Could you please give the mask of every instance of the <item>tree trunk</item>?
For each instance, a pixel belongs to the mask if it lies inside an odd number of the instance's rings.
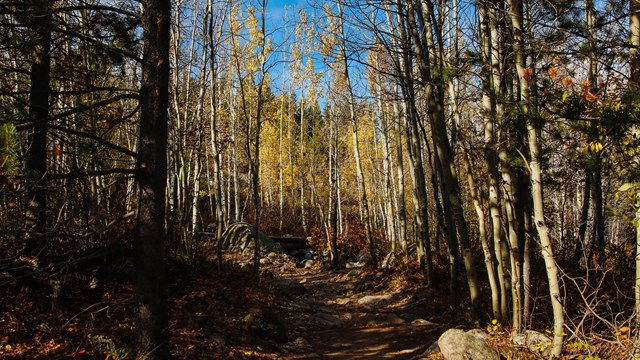
[[[401,118],[398,101],[393,101],[393,110],[394,128],[396,139],[396,153],[397,191],[394,204],[396,209],[397,231],[396,238],[400,244],[406,261],[409,257],[406,233],[406,208],[405,201],[404,178],[403,148],[402,139],[402,119],[406,119],[406,113]],[[394,26],[390,2],[385,3],[387,27],[388,32],[397,35],[399,30]],[[397,53],[393,55],[394,62],[398,65],[396,71],[402,73],[402,67],[400,57]],[[399,49],[397,40],[392,40],[393,46]],[[400,90],[396,88],[396,93]],[[399,74],[402,80],[402,74]],[[400,18],[398,15],[396,19]]]
[[[410,56],[411,42],[409,30],[405,24],[408,15],[403,1],[396,1],[401,56],[400,69],[400,78],[405,110],[407,146],[411,170],[413,190],[413,200],[415,212],[414,218],[417,226],[417,234],[416,238],[420,268],[424,270],[426,266],[428,284],[432,284],[435,279],[429,244],[429,238],[428,197],[427,193],[423,158],[422,158],[418,125],[419,117],[416,105],[416,100],[412,70],[413,66]],[[425,263],[425,254],[427,258]]]
[[[340,15],[340,36],[342,64],[348,95],[349,112],[352,131],[353,147],[354,156],[356,168],[356,177],[358,186],[360,205],[362,211],[366,234],[366,240],[368,244],[373,267],[377,268],[377,259],[374,240],[373,238],[369,207],[367,198],[365,181],[361,161],[359,146],[357,120],[357,116],[355,98],[351,84],[349,73],[348,59],[346,55],[346,42],[344,30],[344,15],[342,11],[342,7],[339,0],[338,4]]]
[[[392,257],[394,261],[397,254],[397,244],[395,224],[396,215],[392,201],[392,166],[390,146],[390,136],[391,130],[388,124],[385,108],[383,104],[382,78],[378,72],[375,83],[376,97],[379,116],[379,121],[381,128],[383,159],[383,174],[384,178],[383,182],[384,192],[383,199],[384,204],[383,211],[388,240],[391,244],[388,265]],[[378,67],[378,60],[376,57],[374,66]]]
[[[564,335],[564,318],[562,298],[560,290],[558,271],[549,234],[544,215],[544,206],[541,159],[541,148],[539,142],[538,130],[531,119],[527,119],[527,130],[530,159],[529,165],[531,180],[534,217],[534,221],[540,240],[542,252],[545,263],[554,318],[554,335],[551,353],[551,357],[559,357],[561,353]],[[513,45],[515,57],[515,61],[519,82],[521,97],[521,106],[524,114],[529,116],[529,96],[530,92],[525,61],[523,30],[522,0],[510,0],[510,16],[513,29],[514,40]]]
[[[458,240],[467,277],[467,284],[469,289],[472,306],[472,316],[477,320],[480,315],[480,295],[475,266],[475,262],[461,200],[459,184],[455,168],[454,160],[447,133],[444,109],[444,96],[442,80],[432,72],[432,64],[442,67],[444,55],[436,51],[436,47],[433,37],[438,39],[439,49],[442,49],[441,37],[436,29],[434,34],[432,18],[434,14],[432,9],[433,3],[427,2],[420,6],[413,2],[408,8],[408,18],[412,36],[417,60],[424,86],[432,133],[435,151],[442,165],[443,175],[447,195],[445,201],[450,203],[455,225],[448,231],[457,231]],[[442,73],[441,67],[437,73]]]
[[[402,137],[402,131],[401,129],[402,125],[400,116],[393,116],[396,120],[395,126],[396,140],[396,154],[397,160],[396,164],[397,170],[397,182],[398,186],[397,191],[397,207],[398,229],[398,233],[397,237],[400,243],[405,259],[409,258],[406,231],[406,208],[405,201],[404,178],[404,169]],[[398,107],[398,103],[394,101],[394,115],[399,114]]]
[[[136,163],[138,188],[138,214],[134,239],[134,271],[136,339],[135,343],[136,359],[168,359],[167,327],[168,311],[167,305],[168,287],[165,271],[165,199],[167,172],[167,156],[166,152],[168,119],[169,41],[170,17],[170,0],[142,0],[143,12],[142,18],[144,43],[140,97],[141,108],[138,158]]]
[[[630,0],[630,43],[632,46],[630,52],[630,76],[631,88],[636,91],[640,90],[640,0]],[[636,220],[636,259],[635,263],[636,267],[635,290],[635,304],[636,328],[640,327],[640,191],[636,195],[637,199],[635,216]],[[636,339],[636,345],[640,340],[640,332],[637,332]]]
[[[329,197],[330,206],[329,209],[330,213],[329,217],[330,229],[330,237],[329,241],[330,259],[332,265],[337,266],[339,262],[339,257],[337,245],[338,229],[338,211],[339,205],[338,186],[338,152],[339,140],[337,119],[332,115],[330,107],[329,112],[329,124],[330,128],[329,141]]]
[[[454,220],[451,207],[447,201],[446,187],[443,172],[443,167],[438,156],[434,154],[433,156],[425,134],[424,134],[430,165],[434,169],[431,177],[434,190],[434,198],[440,226],[446,240],[449,264],[450,278],[450,294],[452,303],[457,303],[461,301],[458,282],[459,276],[459,253]],[[436,251],[439,251],[439,246],[436,246]],[[431,157],[434,164],[432,164]]]
[[[48,1],[37,1],[33,6],[33,19],[31,27],[33,46],[33,60],[31,64],[29,98],[28,102],[29,110],[29,120],[33,125],[27,136],[28,145],[25,157],[25,171],[28,180],[27,184],[26,211],[25,221],[26,229],[26,253],[31,256],[38,255],[43,251],[46,244],[45,234],[47,230],[46,210],[47,206],[46,174],[47,168],[47,124],[49,111],[51,53],[51,25],[52,18],[51,11],[52,3]]]
[[[487,274],[491,291],[492,311],[492,315],[493,319],[500,319],[501,315],[500,302],[500,291],[498,287],[497,279],[493,256],[494,254],[490,244],[487,239],[487,234],[485,222],[485,215],[480,198],[477,192],[470,159],[467,149],[463,155],[463,160],[471,197],[478,218],[479,236],[484,255],[485,262],[485,266],[487,270]]]
[[[586,231],[588,223],[588,218],[590,205],[591,193],[591,175],[589,171],[585,169],[585,182],[583,192],[583,200],[580,218],[579,222],[578,235],[575,252],[574,251],[573,260],[578,263],[580,259],[584,254],[586,242]]]
[[[500,212],[499,181],[496,147],[499,145],[496,139],[497,95],[499,88],[499,70],[494,68],[498,60],[496,45],[499,42],[493,39],[497,36],[496,22],[492,18],[496,14],[491,14],[492,6],[484,0],[478,7],[481,33],[481,43],[483,64],[481,73],[482,79],[482,101],[485,121],[484,130],[485,147],[484,148],[485,158],[489,180],[489,211],[491,222],[492,240],[497,262],[497,272],[499,283],[499,302],[500,306],[497,320],[501,321],[508,315],[508,285],[506,277],[507,257],[502,230],[502,221]]]
[[[591,258],[596,258],[596,263],[603,266],[605,262],[605,227],[602,182],[602,163],[601,152],[595,155],[597,163],[592,173],[593,178],[591,184],[592,188],[592,192],[594,212],[594,223],[591,251]]]
[[[216,229],[217,253],[218,268],[222,269],[223,264],[222,251],[222,243],[220,240],[223,234],[225,217],[222,199],[222,185],[221,162],[221,157],[217,142],[218,134],[218,92],[219,88],[218,84],[218,65],[217,61],[218,53],[219,36],[221,36],[221,31],[214,30],[213,13],[213,0],[207,0],[207,7],[210,18],[208,23],[209,43],[210,79],[211,83],[210,110],[210,143],[213,160],[213,184],[214,192]]]
[[[282,95],[280,107],[279,122],[278,134],[279,138],[278,161],[279,202],[279,214],[278,227],[281,233],[283,229],[284,205],[284,174],[283,151],[283,142],[284,140],[283,135],[284,107],[286,95],[284,92]],[[284,86],[284,76],[282,81]]]
[[[308,234],[307,217],[305,203],[305,173],[304,168],[306,133],[305,117],[304,104],[304,94],[302,92],[300,102],[300,111],[301,115],[300,120],[300,154],[298,166],[299,166],[300,178],[300,202],[301,220],[303,228],[304,233]]]
[[[604,265],[605,261],[605,235],[604,237],[605,225],[602,189],[602,151],[594,151],[590,159],[593,162],[589,165],[592,177],[591,185],[592,187],[591,194],[593,198],[593,214],[594,218],[593,229],[593,237],[589,252],[590,258],[595,258],[597,264]],[[585,14],[587,30],[587,36],[589,67],[588,71],[589,87],[588,91],[594,94],[598,93],[598,81],[597,34],[596,14],[594,0],[585,0]],[[589,142],[596,142],[600,140],[600,132],[597,125],[591,124],[589,131]]]

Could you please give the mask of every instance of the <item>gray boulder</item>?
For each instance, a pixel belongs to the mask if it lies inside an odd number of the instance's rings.
[[[458,329],[449,329],[443,334],[441,336],[438,341],[438,346],[445,360],[500,360],[499,354],[488,346],[485,341],[476,336],[472,333],[466,333],[465,331]]]
[[[259,232],[256,232],[252,225],[244,222],[239,222],[231,225],[227,228],[220,239],[223,250],[243,251],[254,248],[254,236],[257,236],[260,247],[262,252],[267,253],[274,252],[278,249],[272,239]]]

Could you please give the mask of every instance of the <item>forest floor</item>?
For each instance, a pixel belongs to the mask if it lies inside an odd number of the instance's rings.
[[[215,252],[209,247],[198,250],[201,260],[195,263],[173,257],[167,263],[169,283],[169,351],[174,359],[442,359],[442,355],[431,350],[431,345],[449,328],[471,329],[475,325],[469,322],[467,302],[451,303],[445,272],[436,275],[436,281],[427,287],[422,273],[413,267],[378,270],[349,263],[333,268],[317,260],[297,261],[283,253],[271,253],[262,258],[259,273],[253,271],[251,257],[236,253],[226,253],[223,271],[218,271],[213,261]],[[4,262],[0,272],[0,359],[98,359],[121,360],[133,358],[134,323],[133,312],[132,260],[125,249],[116,257],[81,270],[71,262],[66,266],[33,271],[35,265],[27,259],[18,258]],[[506,330],[502,335],[489,337],[490,345],[506,358],[523,359],[540,358],[513,346]],[[608,355],[600,358],[622,358],[623,347],[601,341],[589,344],[589,349]],[[588,347],[574,348],[567,347],[567,359],[583,355]],[[8,259],[4,251],[0,258]]]
[[[422,356],[430,345],[449,327],[465,326],[465,306],[451,307],[442,289],[421,287],[423,280],[416,270],[374,271],[370,268],[332,269],[318,262],[301,265],[286,255],[278,254],[264,259],[259,276],[253,272],[246,259],[236,254],[227,258],[224,272],[216,271],[214,264],[204,262],[192,266],[180,260],[170,260],[167,266],[170,280],[169,319],[170,352],[173,358],[184,359],[392,359],[439,358]],[[122,258],[96,268],[75,272],[54,274],[43,272],[24,279],[11,278],[5,271],[0,279],[0,358],[15,359],[104,359],[119,360],[131,358],[134,333],[133,308],[133,287],[130,282],[131,258]],[[293,292],[282,284],[298,285]]]

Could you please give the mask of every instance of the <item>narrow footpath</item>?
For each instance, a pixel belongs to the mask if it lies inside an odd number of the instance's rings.
[[[382,281],[385,275],[381,272],[374,274],[362,268],[330,270],[322,269],[316,264],[305,268],[287,266],[270,269],[281,281],[304,286],[304,293],[292,295],[285,304],[283,311],[289,339],[296,339],[288,345],[281,359],[430,359],[425,354],[447,327],[424,319],[425,309],[429,304],[433,295],[428,289],[412,293],[395,290],[389,286],[389,282]]]

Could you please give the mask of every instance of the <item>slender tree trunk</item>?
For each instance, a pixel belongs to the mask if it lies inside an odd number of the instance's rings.
[[[457,303],[461,301],[458,281],[459,277],[459,255],[457,238],[455,235],[455,221],[453,217],[452,211],[446,200],[447,195],[445,182],[443,174],[443,167],[437,155],[432,156],[430,147],[426,146],[430,158],[435,162],[435,166],[431,166],[434,170],[431,177],[434,190],[434,197],[438,214],[438,218],[441,226],[442,231],[446,240],[448,254],[450,277],[450,294],[452,303]],[[439,245],[436,249],[439,253]],[[427,139],[424,139],[428,146]]]
[[[255,221],[254,226],[255,231],[254,238],[255,247],[254,258],[254,268],[257,272],[259,266],[260,246],[257,234],[259,233],[260,227],[260,212],[261,208],[260,203],[259,189],[260,157],[260,139],[262,124],[263,109],[265,104],[265,100],[263,95],[266,78],[266,63],[267,49],[265,11],[266,13],[266,0],[262,0],[260,3],[259,33],[260,32],[258,45],[259,49],[259,53],[258,62],[259,66],[258,75],[258,83],[256,87],[257,93],[257,102],[255,118],[255,138],[253,144],[253,153],[248,148],[252,185],[254,212]]]
[[[144,43],[140,100],[141,105],[139,150],[136,167],[139,171],[137,176],[138,188],[138,213],[134,239],[134,281],[135,291],[136,359],[168,359],[168,338],[166,330],[168,318],[168,309],[167,305],[168,287],[165,271],[165,197],[167,173],[167,155],[166,151],[168,120],[167,108],[168,104],[170,7],[170,0],[142,0],[143,12],[142,18]]]
[[[590,258],[595,255],[597,263],[601,265],[605,264],[605,236],[604,238],[605,225],[602,188],[602,151],[594,151],[590,160],[593,162],[589,165],[592,177],[591,188],[591,194],[593,198],[593,214],[594,218],[593,229],[593,237],[590,248]],[[588,71],[589,87],[589,91],[596,95],[598,91],[598,80],[597,35],[596,14],[594,0],[585,0],[585,14],[587,29],[587,36],[589,67]],[[600,133],[596,125],[591,125],[589,140],[595,142],[599,141]]]
[[[400,243],[405,261],[409,258],[406,233],[406,212],[404,182],[404,166],[402,136],[402,120],[406,120],[406,114],[400,115],[399,102],[393,100],[393,113],[395,137],[396,137],[395,149],[396,155],[397,191],[395,199],[397,229],[396,240]],[[394,26],[390,1],[385,3],[387,27],[388,32],[396,36],[392,41],[393,47],[400,49],[397,38],[397,33],[404,28],[398,29]],[[397,68],[396,70],[402,79],[402,67],[401,57],[394,53],[393,58]],[[400,89],[396,87],[395,94],[400,95]],[[400,14],[394,18],[401,21]]]
[[[532,284],[531,273],[531,262],[532,244],[531,240],[532,236],[531,213],[530,194],[531,196],[529,174],[520,168],[516,173],[516,196],[519,200],[516,210],[518,238],[520,241],[520,247],[522,250],[522,257],[521,261],[522,265],[523,309],[523,328],[527,328],[527,325],[531,323],[530,315],[531,313],[531,301],[532,297],[531,288]]]
[[[374,241],[372,233],[372,228],[368,201],[366,192],[366,188],[359,147],[356,104],[352,86],[350,81],[348,61],[346,54],[346,42],[344,30],[344,15],[342,11],[342,7],[339,0],[338,4],[340,15],[340,36],[342,64],[348,94],[348,98],[350,117],[352,132],[354,157],[356,168],[356,176],[358,187],[360,202],[366,234],[366,239],[369,246],[369,250],[373,267],[377,268],[377,258]]]
[[[232,111],[231,122],[232,120],[231,129],[231,136],[232,148],[230,153],[232,162],[232,167],[231,171],[232,173],[233,195],[233,215],[231,218],[232,222],[238,221],[242,221],[243,216],[241,208],[241,203],[239,187],[238,166],[238,157],[237,153],[238,143],[237,129],[238,125],[238,120],[237,113],[235,117]],[[237,105],[233,104],[232,107]]]
[[[46,245],[47,219],[46,215],[47,203],[47,183],[45,178],[47,170],[47,124],[49,112],[51,55],[52,2],[38,0],[33,5],[33,22],[29,25],[32,33],[33,49],[33,58],[30,71],[29,108],[29,119],[33,126],[29,131],[27,138],[28,145],[25,157],[25,172],[28,176],[26,204],[26,240],[25,249],[27,254],[32,256],[40,254]]]
[[[330,220],[330,237],[329,241],[330,259],[332,265],[337,266],[339,261],[339,257],[337,245],[338,229],[338,209],[339,205],[338,188],[338,141],[339,137],[337,133],[338,131],[337,121],[329,108],[329,124],[330,128],[329,141],[329,182]]]
[[[395,224],[395,213],[391,198],[392,192],[392,172],[390,144],[389,135],[391,131],[388,126],[386,113],[383,103],[382,78],[378,72],[375,86],[377,95],[376,96],[379,115],[379,121],[381,128],[383,159],[383,185],[384,189],[383,200],[383,211],[388,239],[391,245],[390,253],[388,255],[386,263],[389,264],[397,257],[397,244]],[[377,57],[375,61],[375,66],[379,66]]]
[[[527,119],[527,131],[530,156],[529,167],[531,178],[534,220],[540,241],[543,256],[545,263],[554,318],[554,334],[551,355],[552,359],[561,355],[564,336],[564,316],[562,298],[560,290],[558,270],[555,262],[553,249],[544,214],[544,204],[542,179],[541,148],[539,141],[539,131],[533,122]],[[522,111],[525,115],[529,114],[530,92],[526,67],[523,34],[523,5],[522,0],[510,0],[510,16],[513,29],[515,62],[519,81]]]
[[[218,93],[219,89],[218,70],[218,51],[219,37],[222,31],[214,28],[213,13],[213,0],[207,0],[207,10],[210,15],[208,24],[209,42],[210,79],[211,83],[210,110],[210,143],[213,160],[213,181],[215,208],[217,253],[218,268],[222,269],[223,264],[222,251],[222,244],[221,240],[224,228],[224,221],[225,217],[224,212],[222,190],[221,157],[220,151],[217,143],[218,133]]]
[[[396,3],[401,54],[400,69],[401,88],[403,96],[406,124],[405,128],[407,140],[407,145],[410,162],[413,190],[413,200],[415,212],[414,218],[417,228],[416,239],[420,268],[427,271],[427,280],[430,285],[435,281],[429,243],[428,203],[424,167],[420,143],[420,139],[418,126],[419,118],[416,106],[416,100],[412,70],[413,66],[410,55],[411,50],[411,35],[406,23],[409,16],[404,2],[397,0]],[[424,256],[427,256],[426,263]]]
[[[398,239],[404,254],[405,260],[409,258],[406,231],[406,208],[405,201],[404,178],[404,163],[403,156],[402,133],[402,121],[399,115],[398,107],[399,107],[398,103],[394,101],[394,113],[396,121],[395,123],[396,143],[396,155],[397,159],[396,163],[397,171],[397,197],[396,202],[397,202],[398,234]]]
[[[463,156],[463,160],[471,197],[478,218],[479,236],[484,255],[485,262],[485,266],[487,270],[487,274],[491,291],[492,313],[493,319],[499,319],[501,316],[500,301],[500,292],[498,285],[493,255],[493,250],[487,239],[487,234],[485,222],[485,213],[479,196],[477,191],[470,159],[469,153],[465,150]]]
[[[300,203],[301,219],[304,233],[308,233],[307,218],[305,203],[305,184],[306,180],[304,163],[305,155],[306,129],[305,119],[304,102],[304,94],[302,94],[300,101],[300,111],[301,115],[300,120],[300,156],[299,160],[300,184]]]
[[[205,96],[208,60],[210,54],[206,51],[202,51],[201,57],[200,80],[198,95],[196,99],[196,108],[193,116],[196,133],[194,138],[196,138],[192,155],[190,157],[193,163],[193,187],[191,203],[191,212],[189,242],[185,241],[189,244],[188,248],[190,252],[193,250],[193,242],[196,238],[199,230],[199,206],[200,178],[202,174],[202,135],[204,129],[199,125],[205,102]],[[208,28],[208,19],[212,16],[207,6],[205,17],[205,24]],[[205,40],[207,38],[208,30],[204,35]],[[190,253],[189,257],[194,255]]]
[[[602,183],[602,163],[601,153],[600,153],[596,155],[597,159],[597,164],[595,164],[595,168],[592,174],[593,178],[591,183],[592,187],[592,191],[594,211],[594,224],[592,244],[593,251],[591,252],[591,256],[596,255],[597,263],[604,266],[605,260],[605,228],[604,209]]]
[[[640,0],[630,0],[630,43],[632,46],[630,52],[630,78],[631,88],[636,91],[640,91]],[[636,254],[635,263],[636,267],[635,288],[635,304],[636,328],[640,328],[640,190],[636,195],[636,211],[635,215],[636,221]],[[636,345],[640,340],[640,332],[637,332],[636,339]]]
[[[283,92],[281,101],[279,121],[279,127],[278,132],[279,138],[278,161],[278,170],[279,192],[279,230],[281,233],[283,228],[284,206],[284,180],[283,145],[284,138],[283,137],[284,108],[286,94]],[[284,84],[284,76],[283,78],[283,86]],[[283,88],[284,91],[284,85]]]
[[[586,243],[586,233],[588,222],[588,218],[590,205],[591,193],[591,175],[589,171],[585,169],[585,182],[583,190],[583,200],[580,218],[579,223],[578,233],[578,237],[574,254],[573,259],[577,263],[584,254],[585,247]]]
[[[485,159],[489,176],[489,205],[493,245],[497,262],[497,272],[499,283],[500,309],[497,320],[502,321],[507,315],[508,309],[506,269],[508,257],[505,251],[504,240],[502,230],[502,221],[500,212],[499,181],[496,147],[498,146],[495,127],[497,114],[496,107],[499,79],[499,72],[494,67],[498,58],[495,46],[498,42],[493,40],[497,35],[496,22],[490,18],[496,16],[490,12],[495,11],[487,1],[482,1],[478,8],[481,33],[481,43],[483,63],[482,68],[482,100],[484,115]]]
[[[414,3],[409,6],[408,18],[414,43],[414,48],[425,90],[426,104],[430,112],[430,120],[435,151],[442,165],[443,175],[447,197],[443,200],[449,202],[456,226],[448,231],[457,231],[459,245],[467,277],[467,284],[469,289],[472,306],[472,316],[477,320],[480,315],[480,295],[475,266],[475,262],[461,200],[459,184],[455,168],[455,164],[446,129],[446,119],[444,111],[444,94],[441,79],[433,74],[431,65],[440,66],[438,73],[442,73],[443,56],[442,49],[442,40],[437,28],[434,33],[432,17],[434,16],[431,2],[419,4]],[[436,51],[435,36],[439,45],[440,52]],[[420,37],[422,32],[424,37]]]

